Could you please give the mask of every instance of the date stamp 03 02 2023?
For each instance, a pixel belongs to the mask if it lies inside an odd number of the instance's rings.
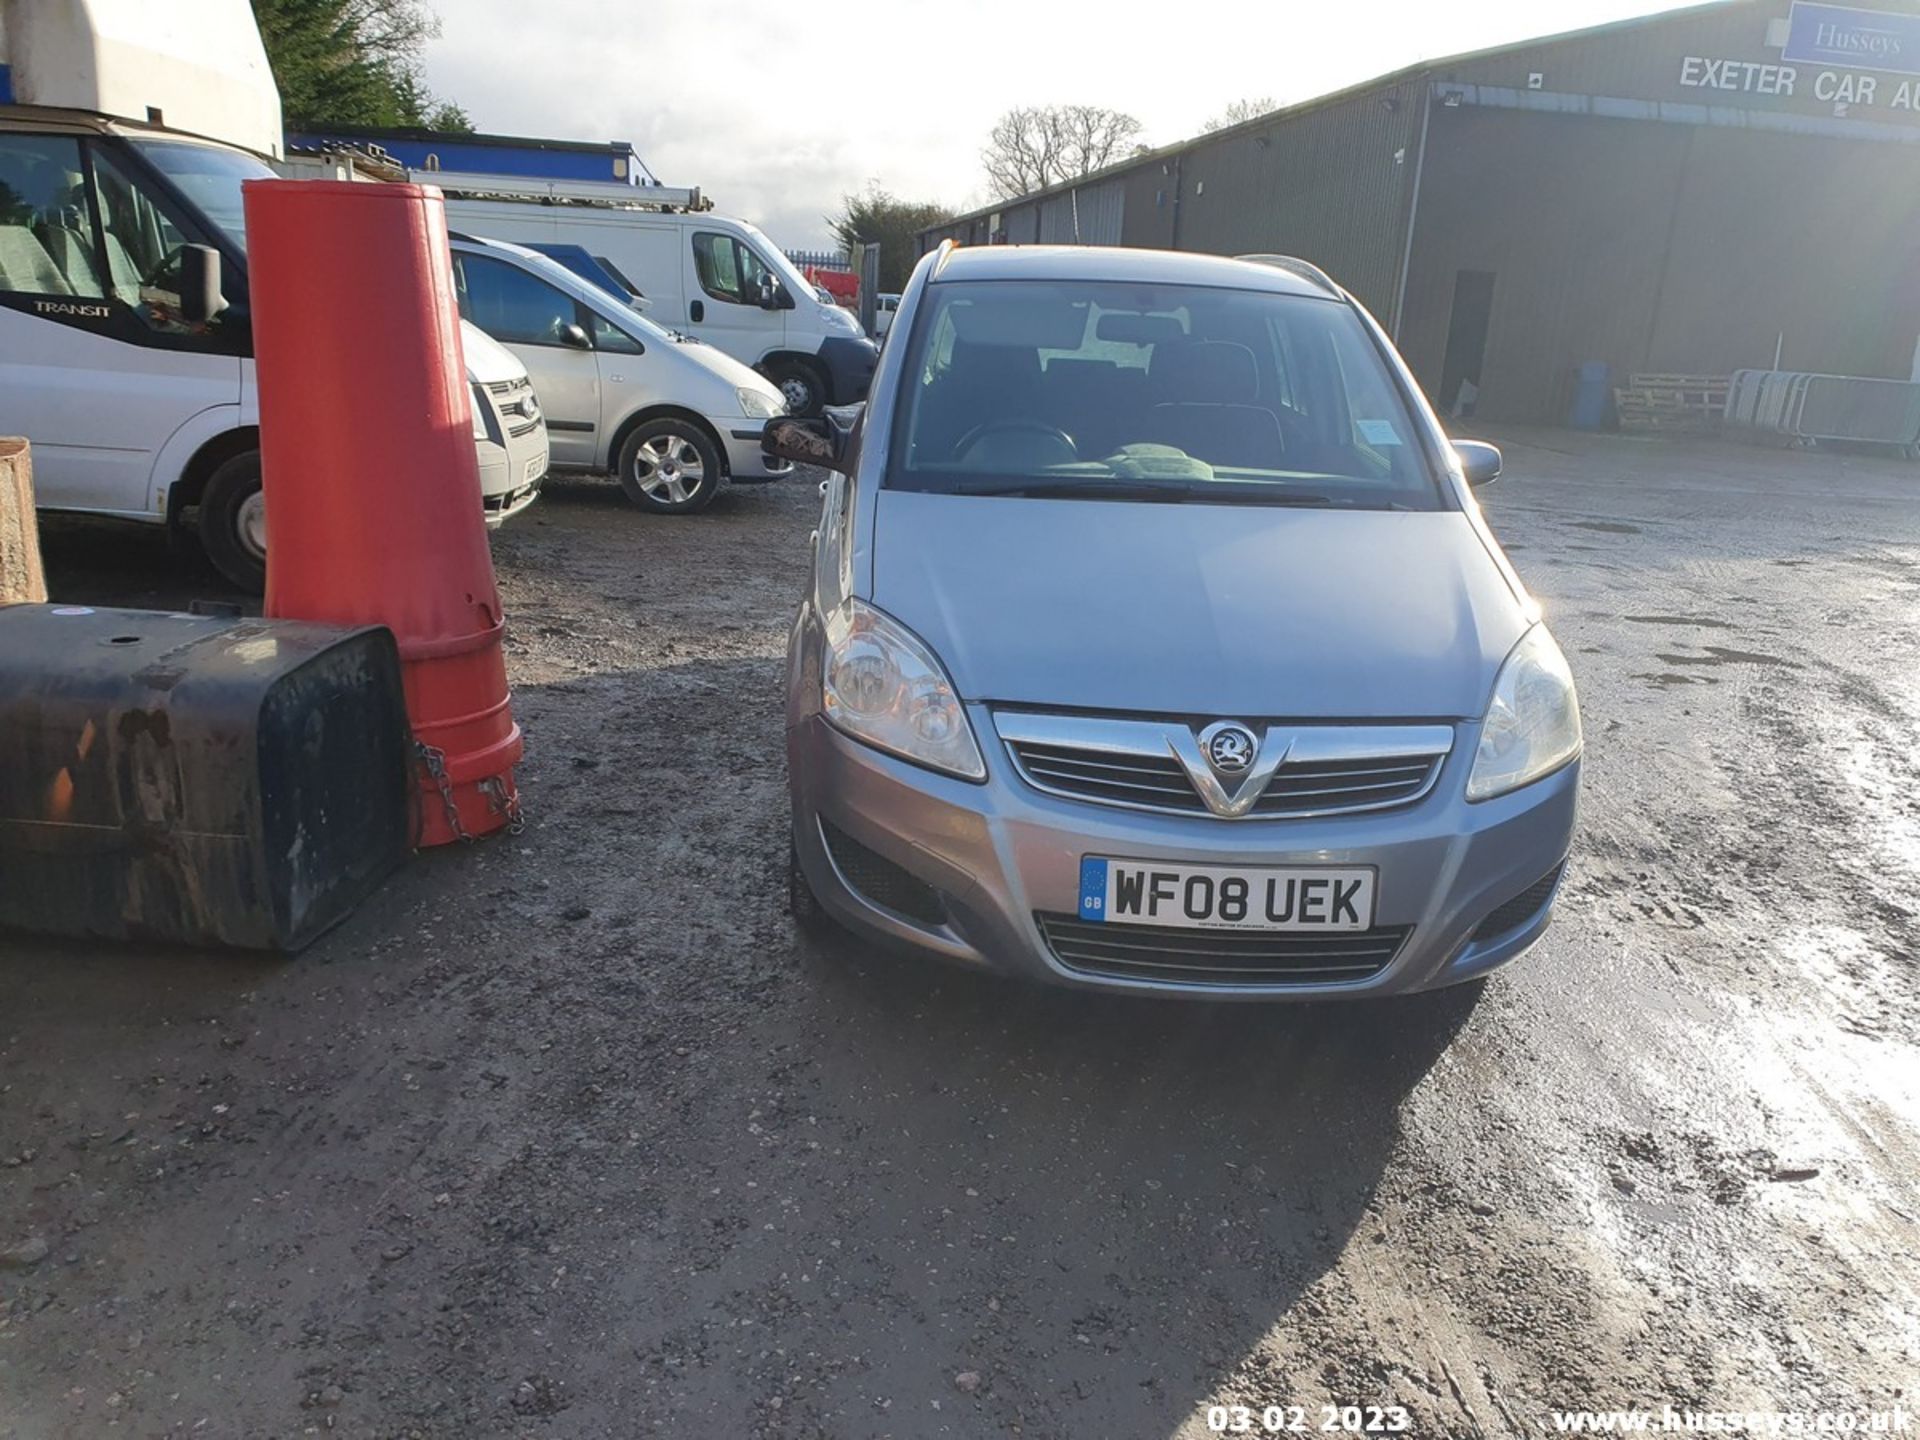
[[[1315,1407],[1271,1405],[1260,1408],[1235,1405],[1217,1405],[1206,1408],[1206,1425],[1211,1432],[1226,1434],[1401,1434],[1411,1430],[1410,1412],[1399,1406],[1344,1406],[1328,1404]]]

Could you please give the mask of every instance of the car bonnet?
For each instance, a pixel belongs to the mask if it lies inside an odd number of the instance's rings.
[[[952,496],[886,489],[874,498],[871,599],[933,646],[965,699],[1065,709],[1276,718],[1466,718],[1483,714],[1498,667],[1533,618],[1465,514],[1457,511],[1401,512]]]

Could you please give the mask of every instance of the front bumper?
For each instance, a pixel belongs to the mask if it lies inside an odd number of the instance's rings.
[[[727,463],[731,482],[738,484],[767,483],[781,479],[792,473],[794,467],[791,461],[765,453],[761,443],[766,421],[741,417],[728,422],[724,431]]]
[[[1043,794],[1016,775],[984,706],[968,707],[990,771],[983,785],[938,775],[850,740],[814,712],[796,719],[787,735],[798,861],[825,909],[855,932],[975,967],[1091,990],[1241,999],[1324,999],[1418,992],[1475,978],[1518,956],[1545,932],[1553,894],[1511,928],[1477,940],[1474,933],[1493,912],[1556,870],[1568,854],[1577,812],[1579,762],[1504,797],[1469,805],[1462,794],[1478,738],[1478,725],[1462,725],[1432,792],[1406,809],[1317,819],[1221,820],[1130,811]],[[1389,963],[1365,979],[1331,983],[1194,983],[1094,975],[1061,963],[1035,916],[1077,912],[1081,858],[1089,853],[1194,864],[1375,866],[1378,871],[1377,927],[1411,927]],[[851,883],[829,849],[822,822],[940,893],[940,920],[916,919],[878,903]]]
[[[538,498],[548,470],[548,450],[543,427],[535,436],[517,437],[504,446],[489,442],[476,445],[484,521],[488,528],[495,528],[532,505]]]

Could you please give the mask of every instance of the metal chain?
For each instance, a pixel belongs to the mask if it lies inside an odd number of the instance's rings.
[[[504,780],[496,776],[480,780],[480,787],[489,797],[491,808],[497,813],[504,815],[508,821],[507,830],[510,835],[520,835],[525,831],[526,820],[517,791],[509,795]]]
[[[416,740],[415,745],[417,757],[437,786],[448,826],[453,834],[463,843],[471,844],[474,838],[466,829],[461,820],[445,765],[445,751]]]

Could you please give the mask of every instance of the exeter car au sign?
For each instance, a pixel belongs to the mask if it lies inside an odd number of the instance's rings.
[[[1920,111],[1920,79],[1884,79],[1885,73],[1920,77],[1920,15],[1860,9],[1796,0],[1791,9],[1779,62],[1692,55],[1683,57],[1678,81],[1683,88],[1764,96],[1830,108],[1834,115],[1864,118],[1873,111],[1904,112],[1901,119]]]

